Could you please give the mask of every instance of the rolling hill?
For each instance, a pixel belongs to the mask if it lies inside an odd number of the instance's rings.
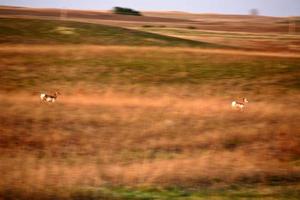
[[[61,9],[41,8],[10,7],[5,6],[0,6],[0,16],[7,17],[11,16],[16,17],[44,18],[49,19],[59,19],[106,24],[110,24],[115,26],[128,27],[134,27],[146,25],[159,26],[164,26],[176,28],[177,27],[184,27],[193,26],[199,29],[204,30],[227,31],[241,32],[264,33],[264,32],[271,33],[286,33],[288,30],[288,26],[289,18],[285,17],[279,17],[259,16],[255,17],[248,15],[235,15],[213,14],[203,14],[179,12],[172,12],[168,11],[160,12],[152,12],[146,11],[142,12],[143,16],[136,16],[120,15],[114,14],[109,11],[78,10],[71,10],[71,9],[63,11]],[[297,33],[299,30],[299,26],[296,27]],[[300,22],[296,20],[298,24]]]
[[[247,27],[247,16],[241,22],[238,16],[229,16],[222,21],[212,15],[207,15],[207,21],[160,18],[153,16],[144,16],[140,18],[107,14],[94,11],[70,11],[69,19],[59,20],[59,10],[19,8],[0,8],[0,131],[0,199],[39,200],[61,199],[70,200],[112,199],[157,200],[175,199],[179,200],[224,199],[300,199],[300,114],[298,109],[300,100],[300,53],[289,51],[299,47],[299,36],[295,34],[283,34],[273,31],[279,28],[271,18],[265,30],[259,28],[266,25],[253,20],[251,27]],[[51,94],[58,90],[61,94],[53,105],[40,100],[40,93]],[[231,102],[245,97],[250,100],[243,111],[231,109]],[[238,47],[254,45],[252,51],[227,48],[228,41]],[[204,31],[199,28],[219,29],[224,31]],[[233,28],[250,32],[227,32]],[[174,18],[190,15],[178,12]],[[10,9],[12,13],[3,13],[1,9]],[[267,43],[258,51],[258,46]]]
[[[109,45],[131,45],[154,46],[177,46],[210,47],[223,47],[220,45],[216,45],[207,43],[172,37],[151,33],[111,26],[95,24],[77,22],[53,20],[27,19],[18,19],[0,18],[0,43],[13,44],[86,44]]]

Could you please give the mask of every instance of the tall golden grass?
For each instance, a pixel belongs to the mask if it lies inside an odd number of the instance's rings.
[[[296,52],[282,51],[284,52],[275,52],[269,49],[269,51],[255,50],[250,51],[244,50],[222,49],[206,49],[186,47],[164,47],[150,46],[146,47],[134,46],[126,46],[108,45],[106,46],[94,45],[44,45],[39,44],[33,45],[17,45],[1,45],[0,52],[5,53],[37,54],[62,55],[69,55],[73,57],[74,55],[81,56],[94,56],[100,53],[107,53],[105,52],[114,53],[136,54],[145,53],[146,56],[148,52],[152,52],[173,53],[173,54],[180,53],[192,53],[220,55],[233,55],[237,58],[240,56],[256,56],[263,57],[286,58],[300,58],[299,54]]]
[[[300,98],[298,89],[281,85],[282,80],[294,81],[298,71],[293,68],[286,72],[245,79],[208,80],[202,84],[156,84],[154,78],[150,85],[118,84],[120,73],[114,70],[115,63],[109,67],[98,58],[123,58],[119,62],[123,65],[135,64],[132,60],[139,58],[147,67],[148,61],[157,60],[171,68],[164,60],[165,56],[170,60],[178,57],[185,61],[201,56],[199,67],[206,64],[217,64],[221,67],[225,64],[241,64],[241,68],[256,61],[269,61],[264,66],[272,71],[273,64],[283,68],[289,65],[296,66],[298,55],[288,53],[280,55],[276,53],[250,52],[181,48],[97,46],[20,46],[7,45],[0,48],[2,69],[9,77],[2,83],[0,95],[0,195],[20,191],[24,194],[32,192],[59,190],[61,195],[66,195],[75,188],[129,186],[138,186],[200,188],[221,188],[239,185],[279,185],[299,186],[300,174],[300,115],[298,107]],[[68,85],[62,77],[58,82],[43,83],[40,75],[46,74],[56,79],[55,72],[82,73],[76,62],[84,60],[98,61],[96,70],[95,63],[83,62],[83,67],[100,72],[110,69],[111,82],[105,85],[88,79],[79,83],[75,80]],[[62,94],[54,105],[40,102],[39,93],[45,88],[49,91],[59,89]],[[250,102],[244,111],[232,110],[230,106],[233,99],[246,96]],[[23,76],[28,74],[37,79],[41,85],[36,84],[18,85],[19,79],[26,80]],[[182,66],[188,68],[178,59],[175,71]],[[250,91],[242,88],[247,84],[251,86]],[[12,85],[8,90],[5,86],[8,81]],[[173,76],[185,76],[184,71]],[[48,70],[46,73],[41,73],[44,66]],[[55,58],[61,58],[54,62],[50,62]],[[126,72],[130,75],[130,67]],[[47,66],[48,60],[52,65]],[[293,61],[287,62],[290,57]]]
[[[0,183],[2,189],[14,187],[30,190],[57,187],[122,185],[127,186],[151,186],[214,187],[236,184],[284,184],[296,183],[299,179],[300,172],[299,163],[300,151],[299,122],[300,116],[298,111],[292,105],[298,102],[300,98],[288,98],[289,105],[284,102],[271,103],[266,101],[251,102],[244,112],[230,110],[230,102],[220,98],[180,98],[169,95],[164,97],[156,96],[151,97],[108,92],[103,95],[74,95],[64,96],[55,104],[44,104],[39,102],[38,96],[33,96],[29,94],[1,95],[1,138],[0,142],[1,154],[0,172],[3,172]]]

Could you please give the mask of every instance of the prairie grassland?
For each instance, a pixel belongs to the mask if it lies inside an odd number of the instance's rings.
[[[208,94],[215,96],[242,95],[250,95],[254,98],[258,98],[267,93],[274,93],[269,98],[274,100],[285,97],[290,93],[297,95],[299,86],[299,59],[296,54],[249,53],[232,51],[216,50],[207,51],[184,48],[176,48],[168,47],[164,48],[146,47],[105,47],[72,45],[66,46],[45,46],[30,47],[24,46],[4,46],[0,52],[2,66],[0,80],[6,84],[0,85],[1,91],[13,91],[37,93],[46,88],[50,88],[47,90],[60,89],[68,93],[82,91],[96,92],[109,87],[113,87],[126,90],[140,90],[140,92],[158,91],[161,87],[176,95],[178,90],[186,91],[186,95],[195,96],[204,96]]]
[[[217,199],[257,198],[272,199],[299,199],[300,193],[300,115],[299,110],[300,90],[300,58],[297,52],[267,51],[250,51],[234,49],[222,45],[188,40],[103,25],[52,20],[0,19],[0,111],[0,199],[206,199],[211,197]],[[55,104],[41,103],[39,97],[40,92],[53,92],[58,89],[62,93]],[[230,107],[231,100],[246,97],[251,101],[244,111],[233,111]],[[254,34],[229,33],[249,42],[251,37],[264,37]],[[273,36],[269,38],[279,44],[282,38],[298,40],[297,36]],[[218,38],[230,34],[217,32]]]
[[[201,47],[222,47],[222,45],[216,45],[203,42],[177,38],[145,32],[106,25],[79,22],[52,20],[13,18],[4,18],[0,17],[0,44],[76,44],[84,44],[107,45],[124,45],[147,46],[166,46]]]
[[[295,22],[299,24],[298,17],[280,17],[258,16],[255,17],[247,15],[233,15],[211,14],[202,14],[167,12],[143,12],[143,16],[116,15],[106,11],[69,10],[68,9],[68,14],[64,19],[64,20],[85,22],[125,27],[127,28],[141,26],[145,26],[149,25],[154,26],[178,28],[179,27],[183,28],[188,26],[203,30],[227,31],[257,33],[287,33],[290,19],[295,20]],[[10,18],[8,17],[25,18],[34,18],[58,20],[60,19],[60,10],[58,9],[19,8],[10,8],[0,7],[0,16]],[[296,26],[296,32],[299,33],[299,26]]]
[[[215,44],[221,44],[225,46],[229,46],[239,48],[243,48],[251,50],[277,51],[278,52],[286,51],[295,52],[300,52],[300,38],[299,34],[279,33],[274,32],[256,33],[243,32],[229,31],[216,31],[199,29],[195,26],[177,27],[163,27],[152,25],[147,26],[135,27],[135,29],[158,34],[175,37],[197,41],[204,41]]]
[[[0,78],[1,101],[0,126],[0,171],[2,175],[0,180],[1,198],[38,199],[46,198],[87,199],[182,199],[186,198],[199,199],[214,195],[218,198],[285,198],[295,199],[299,198],[300,160],[299,65],[299,58],[290,54],[283,56],[276,54],[226,54],[225,50],[217,52],[185,48],[160,47],[104,47],[75,45],[63,46],[42,45],[34,47],[25,45],[10,45],[1,47],[0,54],[1,69]],[[62,94],[56,104],[42,104],[39,99],[39,91],[53,91],[58,88]],[[246,96],[251,101],[243,113],[230,110],[231,99]],[[247,188],[240,191],[235,189],[240,187]]]
[[[288,105],[276,103],[257,102],[252,105],[243,113],[233,111],[228,108],[229,102],[224,102],[217,99],[181,99],[169,97],[153,97],[153,98],[121,96],[111,93],[101,96],[69,96],[62,98],[59,103],[51,105],[41,104],[37,97],[26,95],[21,98],[12,95],[1,98],[1,171],[6,173],[2,175],[1,184],[1,189],[14,188],[28,190],[41,190],[46,188],[65,187],[70,188],[75,187],[136,186],[199,188],[210,188],[229,187],[235,185],[290,185],[298,182],[300,173],[299,162],[300,128],[298,124],[300,118],[299,113],[291,104],[297,104],[299,99],[290,99],[292,103]]]
[[[83,11],[72,10],[64,21],[59,21],[58,10],[36,9],[0,8],[0,22],[2,33],[0,43],[44,43],[48,44],[59,43],[91,44],[112,45],[138,45],[147,46],[151,45],[168,46],[187,46],[215,48],[229,48],[268,51],[275,51],[280,52],[285,51],[300,52],[299,35],[299,21],[297,17],[292,18],[282,17],[272,17],[260,16],[256,17],[244,15],[218,15],[183,13],[161,12],[145,13],[146,17],[126,16],[120,16],[105,12]],[[294,20],[296,24],[295,33],[290,33],[288,24],[290,20]]]

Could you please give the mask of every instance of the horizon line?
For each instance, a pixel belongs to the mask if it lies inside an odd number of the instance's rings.
[[[104,10],[106,9],[92,9],[86,8],[82,9],[73,7],[66,8],[68,7],[61,8],[63,7],[49,7],[31,6],[32,7],[24,6],[8,5],[4,5],[0,4],[0,7],[22,8],[33,9],[62,9],[69,10],[88,11],[93,11],[97,12],[106,11],[111,11],[114,7],[118,7],[119,6],[115,6],[110,9]],[[247,16],[251,16],[251,14],[232,13],[222,12],[217,13],[215,12],[195,12],[176,10],[137,10],[140,12],[175,12],[182,13],[206,15],[234,15]],[[258,14],[258,15],[254,17],[280,17],[284,18],[293,17],[300,17],[300,15],[279,16],[273,15],[263,15]]]

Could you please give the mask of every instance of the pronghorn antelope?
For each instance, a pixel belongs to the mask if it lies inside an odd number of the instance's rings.
[[[44,101],[50,103],[54,103],[56,100],[58,96],[59,94],[60,96],[60,93],[56,91],[54,94],[55,95],[50,95],[45,93],[41,93],[40,95],[41,101]]]
[[[243,110],[246,104],[247,102],[248,104],[248,100],[245,98],[243,98],[242,102],[238,101],[232,101],[231,106],[234,110],[235,109]]]

